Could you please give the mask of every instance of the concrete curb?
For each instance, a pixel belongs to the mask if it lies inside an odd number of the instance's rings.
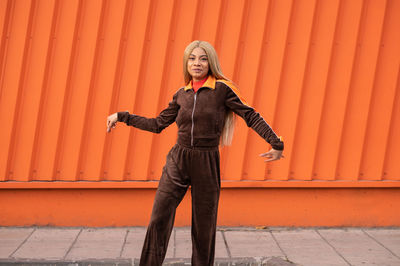
[[[0,259],[0,265],[36,266],[135,266],[140,264],[138,259],[131,260],[133,259],[98,259],[76,260],[44,260],[22,259]],[[255,257],[253,258],[221,258],[215,259],[214,266],[301,266],[278,257]],[[184,266],[191,265],[191,261],[190,258],[184,258],[178,259],[166,259],[163,264],[165,266]]]
[[[247,257],[245,258],[216,258],[213,266],[302,266],[278,257]],[[163,264],[165,266],[186,266],[191,265],[191,258],[186,258],[184,259],[166,259]],[[139,261],[135,260],[133,265],[139,265]]]

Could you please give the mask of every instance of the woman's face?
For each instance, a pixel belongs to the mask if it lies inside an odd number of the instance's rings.
[[[187,69],[189,73],[192,77],[193,81],[200,81],[204,79],[207,75],[209,71],[209,67],[208,58],[204,49],[203,49],[199,47],[195,47],[189,56],[188,60]]]

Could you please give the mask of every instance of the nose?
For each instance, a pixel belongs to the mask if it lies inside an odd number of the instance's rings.
[[[199,59],[195,59],[194,61],[194,65],[200,65],[200,60]]]

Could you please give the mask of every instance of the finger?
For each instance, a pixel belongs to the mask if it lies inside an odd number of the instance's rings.
[[[266,155],[261,157],[265,158],[273,158],[274,156],[270,154]]]
[[[284,157],[281,155],[281,156],[276,155],[274,156],[266,157],[271,159],[265,160],[265,162],[268,162],[278,160]]]
[[[111,123],[109,123],[107,127],[107,132],[111,132],[111,129],[115,127],[115,124]]]

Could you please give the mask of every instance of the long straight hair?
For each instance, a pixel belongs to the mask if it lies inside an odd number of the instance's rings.
[[[189,73],[187,68],[188,62],[189,57],[193,50],[198,47],[202,48],[205,52],[207,56],[209,65],[209,72],[208,74],[213,76],[217,79],[221,79],[229,81],[229,79],[224,76],[221,69],[217,54],[214,48],[209,42],[196,40],[189,44],[186,48],[184,52],[183,61],[183,70],[185,85],[187,85],[192,81],[192,77]],[[225,115],[224,123],[224,127],[221,135],[220,142],[222,146],[227,146],[231,145],[232,140],[234,131],[235,121],[235,116],[232,111],[228,111]]]

